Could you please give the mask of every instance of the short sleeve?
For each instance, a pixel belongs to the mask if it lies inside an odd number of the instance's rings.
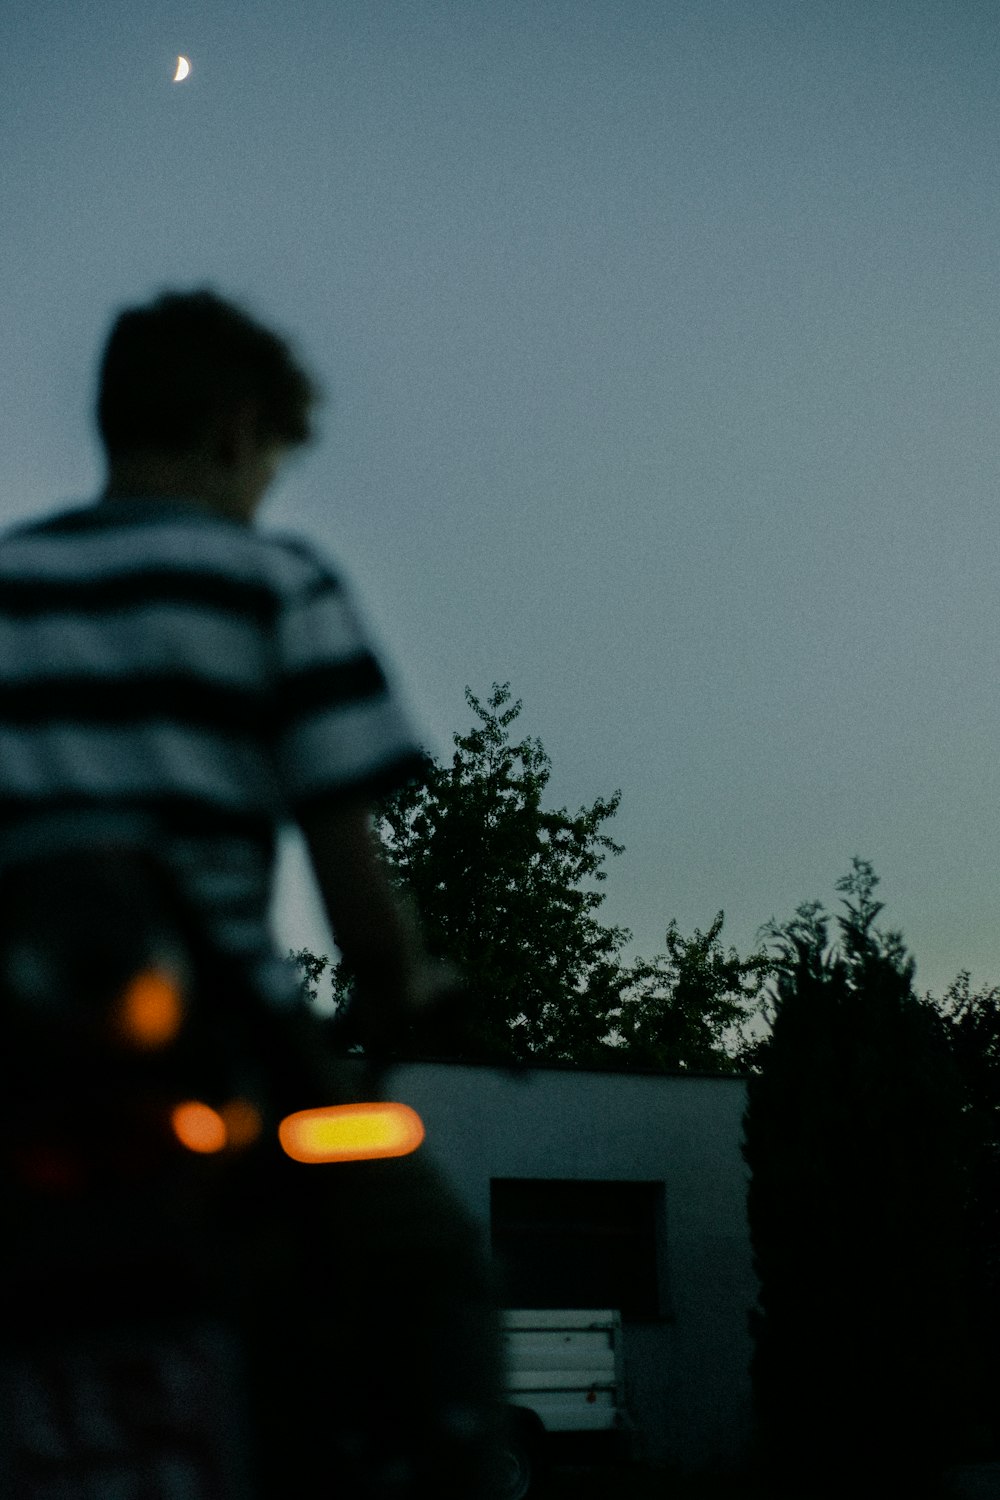
[[[378,660],[350,588],[341,575],[303,545],[287,543],[283,547],[280,607],[276,616],[275,764],[285,802],[297,816],[316,803],[363,795],[376,796],[401,785],[420,771],[427,761],[412,727]]]

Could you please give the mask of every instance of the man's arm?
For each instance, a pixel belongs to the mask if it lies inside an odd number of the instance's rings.
[[[386,1009],[419,1010],[432,1003],[453,980],[451,971],[427,958],[415,913],[393,890],[382,859],[368,803],[356,802],[314,808],[300,821],[333,935],[343,956],[353,971],[362,997]]]

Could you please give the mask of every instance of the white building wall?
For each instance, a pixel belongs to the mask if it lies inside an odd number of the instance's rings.
[[[688,1470],[737,1470],[747,1461],[751,1422],[748,1315],[757,1293],[746,1220],[747,1170],[740,1153],[746,1092],[744,1079],[533,1068],[519,1077],[486,1067],[422,1063],[402,1066],[390,1075],[388,1093],[418,1110],[428,1130],[424,1148],[439,1162],[489,1240],[490,1178],[528,1178],[663,1181],[666,1207],[660,1246],[665,1315],[654,1321],[625,1324],[624,1347],[629,1401],[645,1457]]]

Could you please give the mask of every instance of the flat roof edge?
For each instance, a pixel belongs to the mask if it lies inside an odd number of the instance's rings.
[[[424,1065],[473,1068],[516,1075],[547,1071],[571,1073],[595,1073],[618,1077],[651,1077],[685,1079],[711,1079],[730,1082],[745,1082],[755,1075],[745,1072],[726,1072],[687,1070],[667,1070],[637,1067],[627,1068],[596,1065],[580,1065],[569,1062],[505,1062],[430,1056],[413,1056],[389,1059],[384,1064],[387,1069]],[[360,1063],[365,1060],[361,1057],[350,1059]]]

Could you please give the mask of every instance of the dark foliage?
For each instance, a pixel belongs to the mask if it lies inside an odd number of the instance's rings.
[[[963,1083],[965,1116],[969,1138],[968,1179],[969,1284],[974,1293],[971,1408],[975,1418],[976,1438],[970,1455],[975,1458],[1000,1458],[1000,1372],[996,1352],[1000,1344],[1000,987],[985,987],[973,993],[968,971],[961,972],[941,1001],[926,997],[942,1018],[946,1035]]]
[[[623,851],[602,829],[619,808],[620,792],[572,812],[542,804],[552,765],[538,739],[511,737],[521,707],[506,684],[494,684],[486,704],[466,688],[466,700],[479,721],[468,733],[454,735],[455,751],[447,767],[428,757],[424,776],[387,798],[379,806],[379,831],[388,868],[396,884],[417,907],[430,954],[456,965],[465,986],[461,1008],[452,1007],[434,1031],[398,1037],[399,1054],[615,1067],[736,1071],[748,1065],[754,1046],[743,1033],[770,965],[762,953],[745,960],[720,946],[721,912],[709,930],[685,940],[672,922],[666,936],[667,952],[651,960],[622,961],[629,931],[599,922],[605,856]],[[297,955],[307,991],[314,992],[328,965],[306,951]],[[349,1003],[352,976],[342,962],[329,971],[337,1007]]]
[[[846,899],[837,943],[829,941],[829,920],[817,903],[802,905],[788,925],[767,929],[778,950],[772,1036],[762,1051],[760,1073],[749,1080],[743,1154],[752,1171],[747,1210],[761,1295],[750,1319],[755,1345],[752,1374],[762,1468],[794,1486],[818,1472],[828,1478],[832,1493],[921,1493],[962,1442],[966,1423],[967,1333],[964,1213],[968,1151],[961,1083],[940,1019],[912,990],[913,969],[898,934],[877,932],[872,866],[855,859],[851,874],[837,885]]]
[[[667,952],[651,961],[639,959],[632,964],[620,993],[620,1009],[614,1020],[622,1054],[629,1066],[739,1074],[753,1069],[762,1043],[747,1031],[748,1023],[760,1013],[764,984],[774,971],[774,961],[763,951],[742,959],[735,949],[724,950],[721,942],[724,914],[720,911],[706,933],[696,929],[691,938],[683,937],[673,921],[666,932]]]

